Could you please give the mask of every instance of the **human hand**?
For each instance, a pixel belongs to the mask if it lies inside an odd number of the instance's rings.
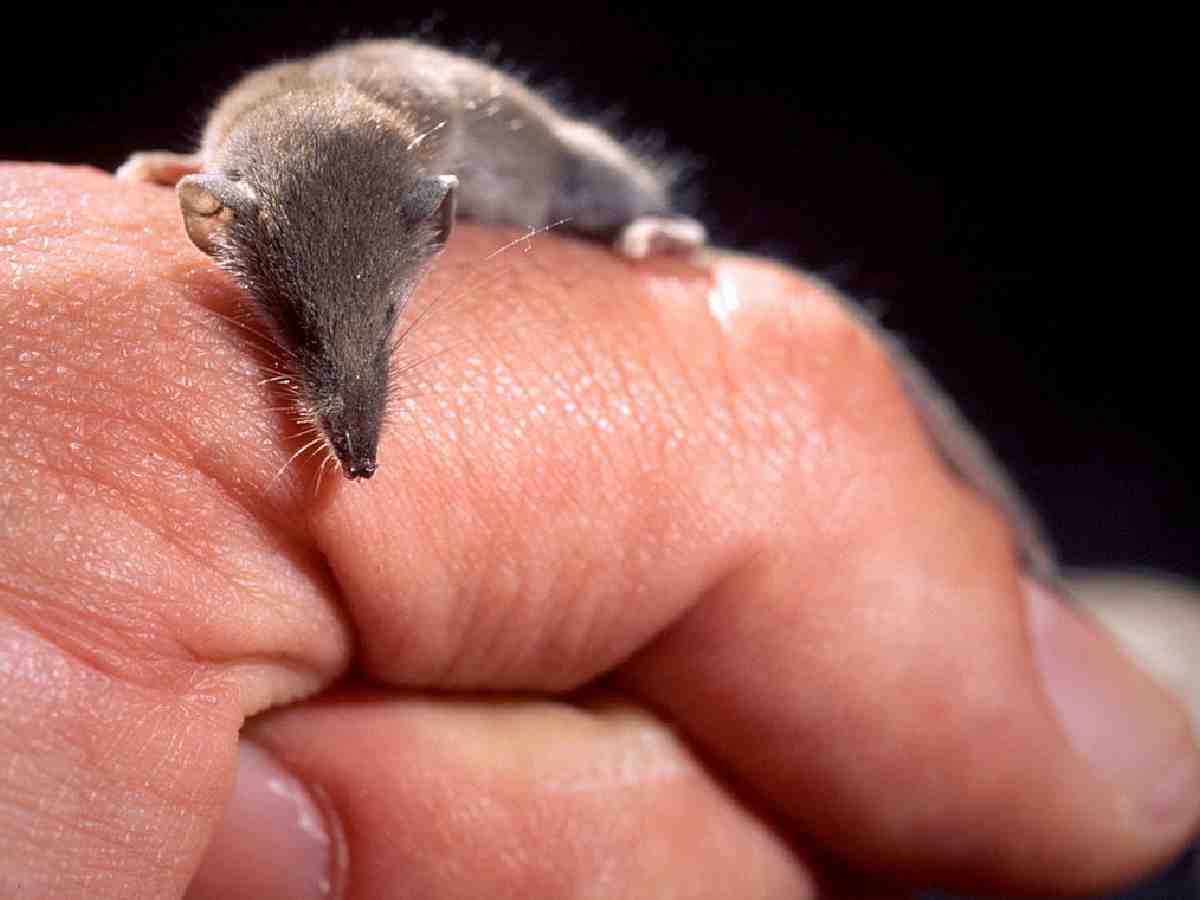
[[[666,258],[632,265],[600,247],[546,236],[487,262],[498,232],[462,226],[412,307],[440,300],[406,344],[414,359],[446,350],[407,372],[370,483],[327,476],[315,492],[318,457],[286,461],[304,442],[262,370],[270,358],[244,337],[238,290],[184,239],[173,194],[83,170],[14,166],[0,170],[0,892],[4,897],[169,897],[212,897],[664,897],[896,896],[906,884],[1046,893],[1097,889],[1132,877],[1182,847],[1200,817],[1200,764],[1182,711],[1101,637],[1017,572],[1005,523],[941,468],[878,345],[821,285],[765,262],[719,256],[709,272]]]

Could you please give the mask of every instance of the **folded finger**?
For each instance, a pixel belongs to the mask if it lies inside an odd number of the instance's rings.
[[[1011,531],[988,504],[963,487],[928,449],[887,361],[869,341],[846,341],[855,401],[814,425],[814,433],[839,440],[825,460],[795,460],[785,477],[804,484],[801,503],[761,540],[761,551],[727,574],[681,621],[623,668],[622,683],[675,721],[791,821],[862,867],[917,881],[1008,890],[1094,890],[1130,878],[1179,849],[1194,829],[1200,812],[1200,761],[1179,706],[1045,589],[1020,577]]]
[[[789,845],[714,782],[666,727],[627,704],[601,698],[580,709],[552,702],[418,698],[359,693],[335,695],[265,716],[248,729],[248,737],[288,773],[271,775],[283,817],[303,824],[307,837],[277,840],[286,831],[261,817],[262,803],[240,816],[235,792],[234,813],[214,843],[188,898],[315,897],[336,891],[344,898],[561,897],[588,891],[602,897],[799,898],[816,896],[817,881]],[[324,874],[302,864],[318,858],[329,866]],[[259,772],[272,763],[255,762]]]

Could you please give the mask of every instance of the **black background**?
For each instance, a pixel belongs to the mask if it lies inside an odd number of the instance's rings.
[[[89,21],[72,14],[68,32],[35,14],[9,57],[0,157],[93,164],[111,170],[133,149],[191,149],[208,105],[234,77],[255,64],[355,37],[424,33],[441,44],[490,54],[548,86],[578,112],[606,116],[616,110],[621,131],[657,133],[698,163],[689,197],[720,243],[785,259],[823,275],[882,316],[885,324],[904,337],[982,429],[1042,512],[1068,564],[1153,566],[1199,576],[1195,444],[1185,439],[1193,404],[1181,300],[1112,274],[1132,250],[1078,252],[1081,242],[1110,214],[1113,231],[1137,224],[1105,208],[1104,195],[1123,191],[1118,169],[1096,164],[1111,136],[1124,128],[1121,105],[1088,94],[1067,56],[1027,35],[991,31],[989,46],[964,25],[954,35],[862,35],[794,22],[747,5],[737,16],[538,4],[424,7],[345,3],[331,9],[202,6],[158,12],[109,10]]]
[[[823,275],[882,315],[884,323],[904,337],[986,434],[1042,514],[1069,564],[1147,566],[1199,576],[1195,439],[1187,438],[1194,401],[1193,348],[1183,317],[1192,304],[1190,285],[1152,286],[1163,248],[1141,257],[1134,237],[1151,225],[1118,204],[1155,165],[1155,149],[1133,161],[1115,151],[1137,127],[1137,101],[1101,79],[1103,58],[1080,59],[1074,51],[1086,36],[1041,22],[906,21],[903,27],[869,18],[831,23],[791,5],[785,15],[749,4],[712,11],[539,3],[412,5],[346,2],[334,7],[108,7],[88,13],[52,11],[9,21],[0,157],[85,163],[111,170],[134,149],[191,150],[208,104],[240,73],[259,63],[324,47],[337,39],[421,33],[452,48],[472,48],[524,71],[586,114],[619,113],[622,130],[657,132],[700,164],[692,183],[696,210],[721,244],[777,256]]]

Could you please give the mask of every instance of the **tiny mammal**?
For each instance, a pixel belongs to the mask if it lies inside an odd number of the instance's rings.
[[[247,74],[218,101],[207,122],[199,151],[190,155],[156,152],[134,154],[116,173],[121,178],[175,184],[189,239],[245,286],[295,370],[300,421],[316,427],[348,479],[372,477],[387,397],[393,325],[424,270],[447,242],[457,212],[483,221],[538,229],[561,221],[566,230],[608,241],[626,257],[695,249],[705,243],[705,230],[697,221],[671,213],[665,180],[601,130],[563,115],[517,80],[477,61],[408,40],[375,40],[343,45],[304,60],[277,63]]]
[[[665,180],[598,128],[566,117],[518,81],[480,62],[409,40],[374,40],[342,45],[308,59],[279,63],[251,72],[232,87],[214,106],[196,154],[136,153],[117,171],[118,177],[176,185],[187,235],[245,286],[293,366],[300,420],[314,427],[348,479],[370,478],[377,469],[376,453],[387,400],[392,326],[424,270],[446,243],[457,212],[488,222],[538,229],[565,219],[564,229],[612,243],[616,251],[630,257],[696,249],[707,239],[702,224],[671,211]],[[1056,569],[1036,516],[986,446],[919,364],[872,320],[864,319],[891,351],[932,443],[958,476],[988,497],[1016,530],[1018,550],[1029,571],[1049,580]]]

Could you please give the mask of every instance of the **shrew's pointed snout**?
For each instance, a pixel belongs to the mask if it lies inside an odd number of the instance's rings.
[[[327,381],[316,390],[313,405],[319,413],[319,421],[329,448],[335,456],[344,475],[351,480],[372,478],[377,469],[376,455],[386,409],[388,382],[387,359],[381,356],[375,365],[346,365],[337,353],[322,368],[335,371],[336,377]]]
[[[376,457],[381,417],[381,411],[374,405],[362,402],[362,398],[350,396],[350,403],[343,401],[337,410],[322,417],[322,425],[330,447],[335,455],[346,478],[352,480],[372,478],[378,468]]]
[[[361,430],[341,429],[339,434],[335,434],[332,444],[343,472],[349,480],[370,479],[377,470],[375,436]]]
[[[377,462],[373,459],[363,459],[365,460],[351,461],[343,467],[347,478],[351,480],[362,478],[368,479],[372,477],[377,468]]]

